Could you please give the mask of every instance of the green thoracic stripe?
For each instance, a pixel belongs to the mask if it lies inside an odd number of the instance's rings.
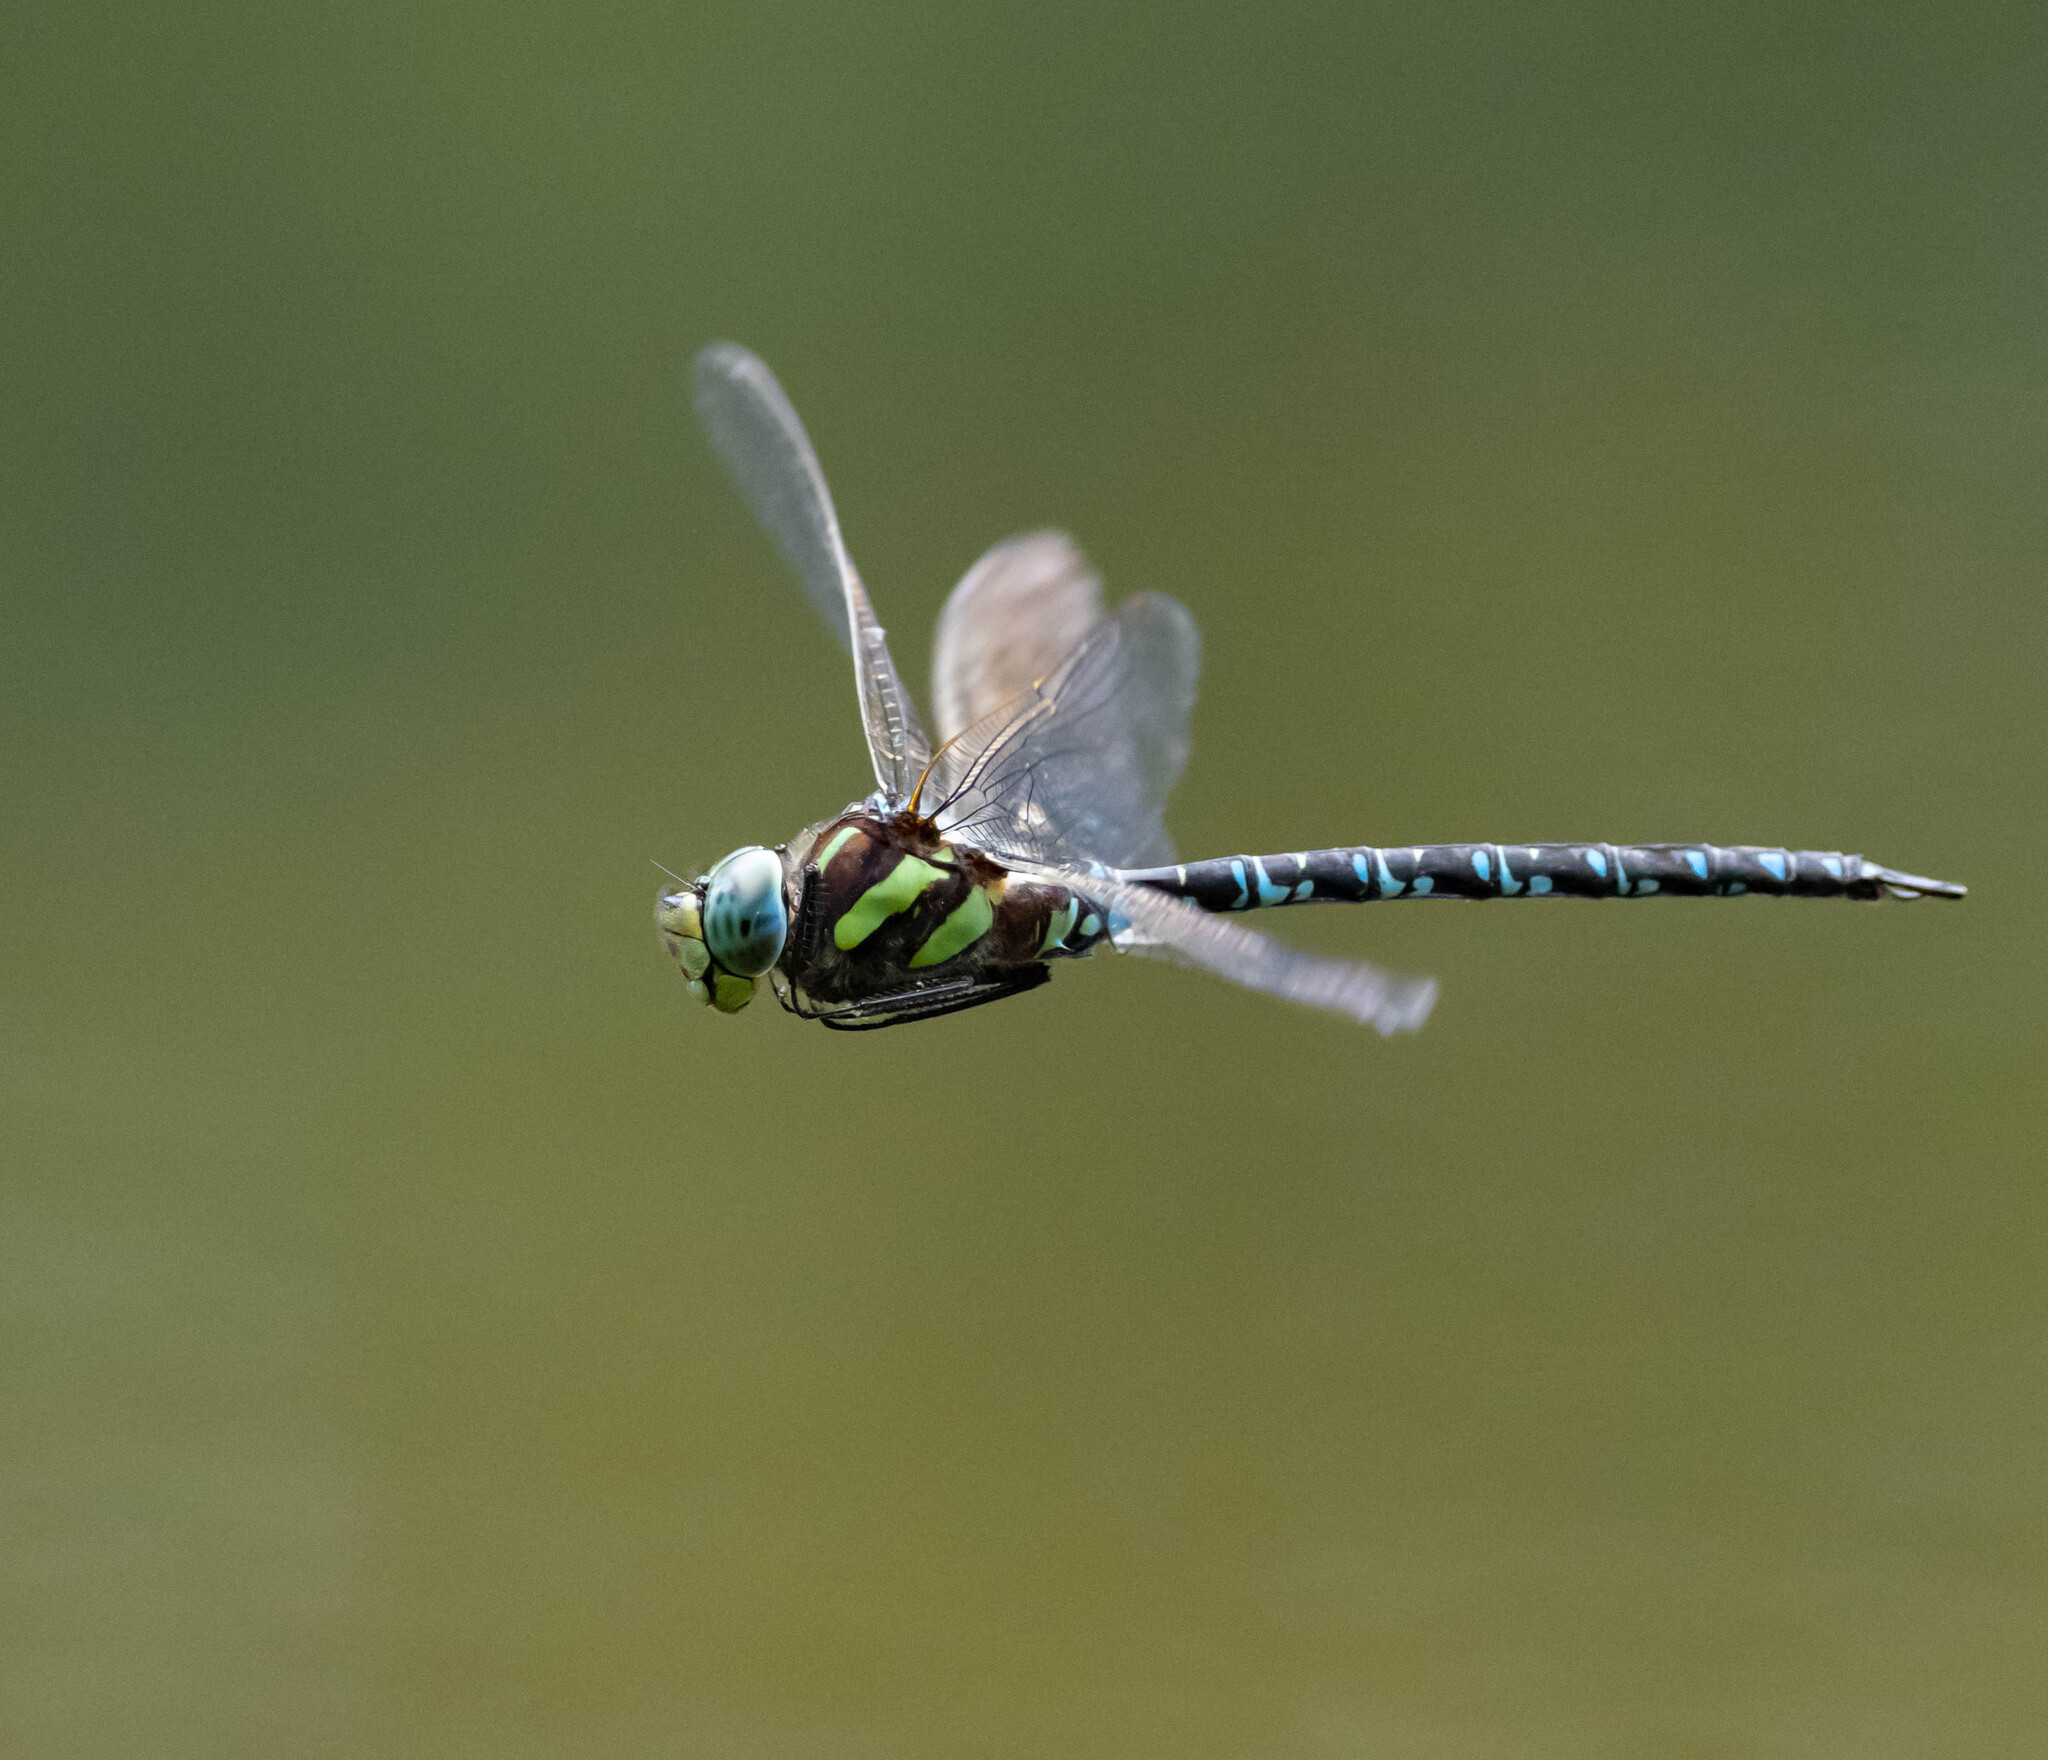
[[[858,833],[859,827],[855,825],[847,825],[831,838],[820,853],[815,859],[815,864],[821,873],[830,863],[846,842]]]
[[[965,949],[987,932],[993,921],[993,906],[985,889],[976,885],[926,940],[909,961],[911,968],[922,968],[942,962]]]
[[[945,877],[942,870],[913,856],[905,856],[887,876],[873,884],[843,913],[832,931],[836,946],[846,952],[858,946],[888,918],[910,908],[927,887]]]

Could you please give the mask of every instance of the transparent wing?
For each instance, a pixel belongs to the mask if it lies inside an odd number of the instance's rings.
[[[942,753],[934,772],[941,802],[933,813],[941,828],[1013,864],[1156,865],[1175,859],[1162,819],[1166,799],[1187,761],[1188,725],[1199,667],[1199,639],[1186,608],[1164,595],[1145,594],[1129,599],[1114,618],[1103,619],[1050,670],[970,726]]]
[[[1388,1035],[1421,1027],[1435,1002],[1438,988],[1435,979],[1403,977],[1368,964],[1310,954],[1148,889],[1070,869],[1060,875],[1106,912],[1117,948],[1204,971],[1247,988],[1337,1012]]]
[[[1011,538],[991,548],[963,577],[949,597],[936,629],[930,702],[938,738],[948,739],[990,715],[1046,675],[1104,620],[1099,579],[1066,533],[1044,531]]]
[[[929,759],[929,745],[889,655],[884,635],[847,552],[824,476],[802,425],[773,374],[757,356],[733,343],[714,343],[697,355],[692,374],[695,408],[716,451],[753,510],[803,584],[819,615],[854,656],[858,700],[878,786],[898,801],[907,796]]]

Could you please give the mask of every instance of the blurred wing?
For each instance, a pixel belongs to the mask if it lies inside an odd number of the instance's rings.
[[[1013,538],[991,548],[964,576],[949,597],[936,629],[930,702],[939,739],[948,739],[993,713],[1045,675],[1104,620],[1099,580],[1068,536],[1046,530]]]
[[[824,476],[803,427],[773,374],[757,356],[733,343],[715,343],[698,354],[693,369],[693,402],[712,444],[757,517],[797,575],[821,617],[854,656],[858,699],[878,786],[899,801],[908,795],[929,758],[929,748],[912,704],[897,675],[880,626],[846,550]]]
[[[1158,865],[1175,859],[1163,820],[1165,801],[1187,761],[1188,725],[1199,667],[1199,638],[1186,608],[1164,595],[1144,594],[1128,600],[1115,617],[1104,619],[1047,671],[972,724],[943,752],[935,770],[941,805],[933,812],[940,828],[1015,864],[1103,864],[1114,867]],[[1030,642],[988,638],[955,645],[954,652],[1031,654]],[[947,672],[964,699],[966,677],[1004,677],[993,665]],[[1069,617],[1082,602],[1079,585],[1045,596]],[[1092,578],[1068,575],[1092,594]]]
[[[1437,998],[1436,980],[1402,977],[1368,964],[1310,954],[1148,889],[1070,869],[1060,876],[1105,910],[1117,949],[1201,970],[1247,988],[1337,1012],[1388,1035],[1421,1027]]]

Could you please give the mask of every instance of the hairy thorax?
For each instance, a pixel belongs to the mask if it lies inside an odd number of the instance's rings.
[[[795,846],[797,912],[781,965],[784,974],[820,1001],[851,999],[918,978],[1001,972],[1087,952],[1103,938],[1100,920],[1066,885],[1012,873],[972,847],[948,843],[930,821],[908,813],[885,817],[856,809],[818,827]]]

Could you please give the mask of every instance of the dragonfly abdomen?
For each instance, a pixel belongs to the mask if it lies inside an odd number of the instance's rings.
[[[1258,856],[1243,855],[1120,873],[1115,877],[1188,900],[1211,912],[1234,912],[1313,902],[1361,902],[1414,898],[1650,897],[1755,895],[1875,899],[1886,895],[1962,897],[1963,886],[1888,870],[1857,855],[1753,846],[1482,843],[1387,847],[1360,846]]]

